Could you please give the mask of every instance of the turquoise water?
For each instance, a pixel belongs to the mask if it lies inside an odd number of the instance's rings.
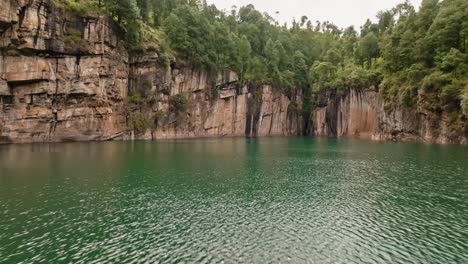
[[[145,263],[193,263],[438,263],[468,263],[468,148],[459,146],[436,146],[328,139],[284,138],[246,139],[238,138],[152,142],[122,142],[0,146],[0,263]]]

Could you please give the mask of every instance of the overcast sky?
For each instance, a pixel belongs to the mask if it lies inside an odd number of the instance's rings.
[[[291,22],[293,18],[299,20],[302,15],[306,15],[310,19],[315,22],[316,20],[323,21],[329,21],[334,23],[338,26],[344,28],[353,24],[357,29],[369,18],[374,19],[379,11],[389,9],[405,1],[403,0],[207,0],[207,3],[214,4],[220,9],[230,10],[233,5],[240,7],[245,5],[252,4],[259,10],[263,12],[267,12],[282,23],[287,22]],[[422,0],[410,0],[411,3],[418,8]],[[280,12],[279,16],[276,16],[276,11]]]

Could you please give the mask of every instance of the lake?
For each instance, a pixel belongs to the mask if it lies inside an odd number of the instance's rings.
[[[384,143],[350,140],[299,138],[264,138],[260,139],[229,138],[151,142],[119,142],[0,146],[0,263],[146,263],[397,263],[468,263],[468,148],[461,146],[437,146],[418,144]]]

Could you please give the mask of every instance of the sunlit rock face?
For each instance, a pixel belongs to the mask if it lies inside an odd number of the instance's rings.
[[[48,1],[29,1],[1,0],[0,19],[0,133],[0,142],[48,142],[94,140],[103,140],[121,137],[125,131],[125,120],[122,110],[123,99],[127,96],[127,80],[128,74],[127,55],[124,49],[118,47],[119,32],[117,27],[107,18],[99,16],[78,17],[56,8]]]
[[[460,127],[450,128],[446,116],[428,112],[420,109],[409,109],[401,106],[395,105],[388,106],[378,93],[372,90],[361,90],[351,89],[343,92],[329,91],[319,94],[316,108],[314,110],[313,131],[313,135],[327,137],[354,137],[375,140],[410,141],[418,141],[430,143],[447,144],[468,144],[468,125],[466,122]]]

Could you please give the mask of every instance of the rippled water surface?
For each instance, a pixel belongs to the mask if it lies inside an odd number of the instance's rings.
[[[41,145],[0,146],[0,263],[109,263],[176,262],[219,263],[468,263],[468,148],[457,146],[433,146],[410,144],[376,143],[363,141],[289,138],[243,139],[194,140],[159,142],[131,142]]]

